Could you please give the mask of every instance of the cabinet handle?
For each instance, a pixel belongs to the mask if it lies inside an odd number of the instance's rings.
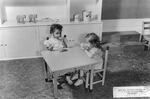
[[[3,44],[0,44],[0,46],[3,46]]]
[[[7,44],[4,45],[7,46]]]

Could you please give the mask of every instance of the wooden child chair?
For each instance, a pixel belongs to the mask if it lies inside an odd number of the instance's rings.
[[[104,61],[102,68],[102,69],[91,71],[86,73],[86,88],[90,87],[90,91],[92,91],[93,87],[93,85],[98,83],[102,83],[103,86],[105,82],[106,69],[107,67],[108,55],[109,47],[107,46],[105,50],[104,58],[102,59],[104,60],[103,63]],[[99,76],[99,80],[93,78],[97,77],[95,75]]]
[[[146,33],[145,35],[146,30],[148,32],[150,32],[150,21],[144,22],[146,21],[143,21],[142,26],[142,32],[140,36],[139,41],[143,43],[145,46],[145,50],[149,50],[150,46],[150,33]]]

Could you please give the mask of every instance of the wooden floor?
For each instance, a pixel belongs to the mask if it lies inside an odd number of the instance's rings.
[[[104,86],[101,86],[101,84],[94,85],[94,90],[91,92],[85,89],[83,85],[76,87],[68,86],[67,84],[63,84],[63,89],[59,90],[60,99],[112,99],[113,97],[113,90],[112,90],[114,86],[135,86],[150,85],[150,51],[144,51],[144,47],[143,45],[138,43],[137,41],[138,41],[139,35],[135,33],[131,35],[129,31],[128,33],[127,31],[128,35],[119,35],[122,33],[118,32],[115,32],[111,33],[105,33],[103,36],[103,41],[109,42],[106,44],[111,47],[109,53],[108,65],[106,77],[106,81]],[[0,61],[0,99],[53,99],[53,90],[52,83],[46,83],[44,80],[45,77],[44,72],[44,63],[42,58],[38,58],[34,59],[13,60],[9,61]],[[137,43],[132,43],[131,45],[131,42],[137,42]],[[143,99],[143,98],[137,98],[139,99]],[[148,99],[149,98],[145,98],[144,99]]]

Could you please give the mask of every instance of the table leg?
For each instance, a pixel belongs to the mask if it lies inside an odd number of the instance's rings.
[[[53,75],[53,81],[54,91],[54,95],[55,99],[59,98],[58,97],[58,93],[57,84],[57,76],[55,75]]]
[[[94,89],[93,88],[93,71],[94,71],[92,67],[90,74],[90,90]]]
[[[48,67],[46,61],[45,63],[45,74],[46,78],[45,76],[45,81],[48,82]]]
[[[89,70],[86,74],[86,86],[84,87],[88,88],[89,84]]]

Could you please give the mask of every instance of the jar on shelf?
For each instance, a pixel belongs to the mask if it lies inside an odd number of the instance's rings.
[[[36,22],[37,14],[31,14],[27,17],[29,17],[29,22],[37,23]]]
[[[26,15],[17,15],[16,17],[17,23],[20,23],[25,24],[25,21]]]
[[[81,15],[77,14],[72,15],[74,16],[74,22],[79,22],[80,20],[80,16]]]
[[[97,21],[98,19],[98,15],[97,14],[93,14],[91,17],[92,22],[93,21]]]
[[[82,13],[82,18],[84,22],[88,22],[92,20],[91,19],[92,12],[90,11],[83,10]]]

